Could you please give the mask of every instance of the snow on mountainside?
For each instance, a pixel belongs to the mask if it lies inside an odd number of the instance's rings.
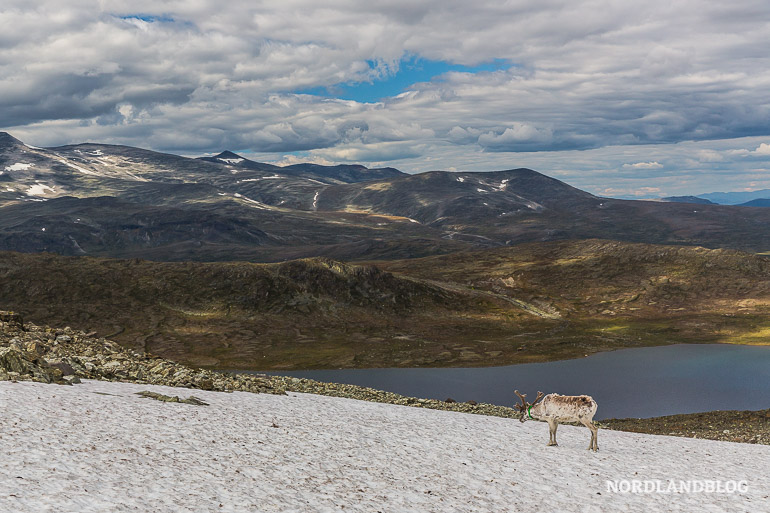
[[[698,245],[764,252],[770,248],[770,210],[681,203],[621,200],[598,197],[530,169],[520,168],[486,172],[457,172],[433,171],[410,176],[392,168],[368,168],[358,165],[325,166],[307,163],[282,167],[256,162],[229,151],[211,157],[189,158],[139,148],[90,143],[42,149],[29,146],[0,131],[0,249],[131,258],[276,261],[307,256],[331,256],[342,259],[412,258],[462,249],[476,249],[538,241],[597,238],[649,243]],[[199,218],[221,218],[200,232],[194,225]],[[90,199],[105,197],[116,199],[112,208],[103,201],[98,212]],[[254,246],[252,228],[270,235]],[[91,219],[92,229],[86,231],[76,219]],[[129,204],[136,216],[128,216],[117,204]],[[176,220],[170,223],[149,223],[150,208],[154,219]]]
[[[218,163],[224,163],[232,166],[239,171],[244,169],[268,171],[273,171],[282,176],[292,176],[301,177],[322,184],[332,184],[353,183],[395,178],[406,174],[394,168],[367,168],[361,165],[335,165],[327,166],[309,163],[296,164],[282,167],[253,161],[233,152],[227,150],[216,155],[208,157],[201,157],[197,160]]]
[[[546,447],[547,424],[513,420],[293,393],[285,396],[193,391],[207,406],[160,402],[135,395],[143,389],[187,398],[193,390],[135,384],[88,381],[71,387],[24,382],[0,382],[0,450],[4,456],[0,474],[0,511],[20,513],[50,510],[88,512],[125,511],[241,512],[246,511],[359,512],[562,512],[767,511],[770,488],[766,476],[770,447],[599,430],[599,454],[586,451],[590,433],[583,427],[561,426],[558,447]],[[722,492],[644,493],[647,481],[666,490],[719,486]],[[608,490],[608,480],[623,490],[625,480],[638,482],[642,493]],[[737,493],[723,493],[737,486]]]

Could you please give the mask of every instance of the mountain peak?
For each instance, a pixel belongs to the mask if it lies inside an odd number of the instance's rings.
[[[241,156],[229,150],[225,150],[217,155],[213,156],[213,158],[220,159],[245,159]]]
[[[0,131],[0,146],[19,145],[23,145],[24,143],[9,134],[10,133]]]
[[[224,151],[211,157],[202,157],[201,160],[206,160],[212,162],[216,162],[223,163],[231,165],[236,165],[241,164],[245,162],[247,163],[252,162],[247,159],[229,150]]]

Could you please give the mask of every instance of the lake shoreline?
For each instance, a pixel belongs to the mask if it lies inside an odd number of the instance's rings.
[[[770,348],[745,345],[721,344],[674,344],[648,348],[632,348],[594,354],[586,358],[495,367],[441,368],[397,368],[254,372],[250,371],[230,371],[259,376],[283,376],[329,383],[341,383],[390,392],[407,397],[422,397],[441,401],[450,397],[458,402],[472,401],[510,407],[516,402],[513,391],[517,389],[524,393],[533,394],[538,390],[566,395],[591,395],[600,406],[595,419],[647,418],[721,410],[759,410],[770,406]],[[659,401],[660,396],[668,397],[666,401]]]
[[[363,386],[320,381],[296,377],[222,373],[193,368],[146,353],[136,353],[104,339],[93,338],[88,334],[65,328],[61,330],[22,324],[18,316],[10,312],[0,312],[0,380],[17,381],[38,381],[46,383],[75,384],[81,379],[91,379],[161,385],[222,392],[240,391],[283,395],[289,392],[306,393],[407,406],[517,419],[519,413],[511,407],[476,402],[471,400],[455,401],[448,397],[443,400],[420,398]],[[713,412],[641,419],[610,419],[599,422],[601,426],[612,429],[766,444],[770,444],[770,410],[759,411]]]
[[[766,445],[770,445],[770,409],[750,410],[713,411],[642,418],[605,419],[595,422],[601,429],[725,441]],[[512,408],[484,403],[443,401],[403,396],[389,392],[353,385],[321,382],[313,380],[283,376],[267,376],[265,377],[290,392],[307,393],[416,407],[508,418],[518,418],[518,412]]]

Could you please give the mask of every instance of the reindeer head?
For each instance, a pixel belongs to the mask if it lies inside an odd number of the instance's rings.
[[[526,394],[520,394],[517,389],[513,392],[520,398],[522,404],[515,404],[514,407],[520,412],[519,419],[522,423],[526,421],[528,416],[528,411],[544,397],[543,393],[539,391],[537,396],[533,403],[527,403],[526,398]]]

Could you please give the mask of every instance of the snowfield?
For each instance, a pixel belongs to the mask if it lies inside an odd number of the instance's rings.
[[[29,169],[34,166],[32,164],[24,163],[17,163],[4,167],[5,171],[24,171]]]
[[[23,382],[0,382],[0,455],[0,512],[209,512],[351,512],[537,512],[770,511],[770,447],[599,430],[599,454],[586,451],[591,434],[583,427],[559,426],[559,447],[547,447],[547,424],[424,409],[294,393],[284,396],[244,393],[222,393],[135,384],[89,381],[71,387]],[[624,493],[608,491],[607,480],[633,480],[692,481],[745,481],[745,490],[737,493]],[[160,402],[134,395],[143,389],[187,398],[191,394],[211,404],[207,406]]]

